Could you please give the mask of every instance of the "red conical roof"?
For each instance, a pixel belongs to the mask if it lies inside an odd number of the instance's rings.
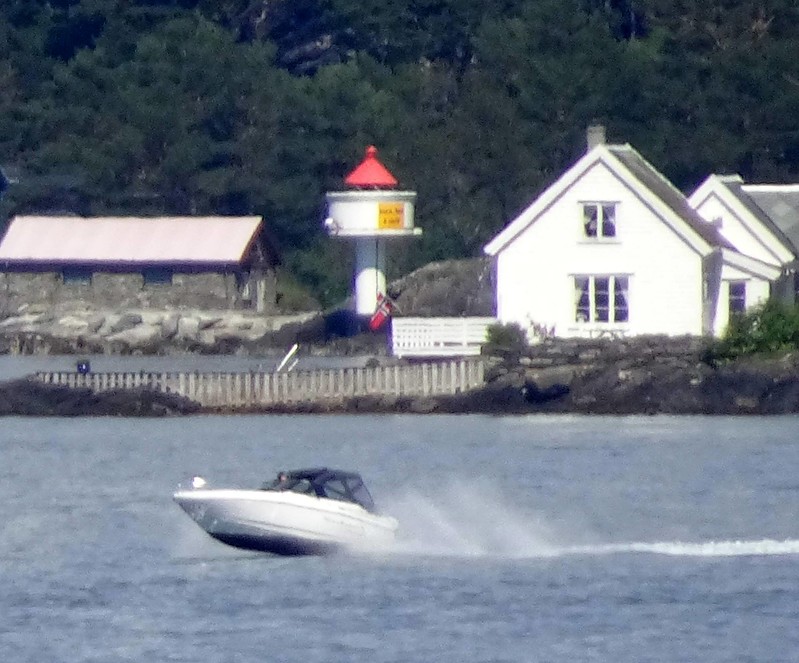
[[[366,154],[364,159],[344,180],[347,185],[362,187],[389,187],[396,186],[398,182],[394,176],[387,170],[377,158],[377,148],[373,146],[369,146],[366,150]]]

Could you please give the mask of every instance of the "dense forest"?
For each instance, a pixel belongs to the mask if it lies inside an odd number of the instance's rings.
[[[686,192],[711,172],[738,172],[748,181],[799,182],[799,4],[794,0],[322,0],[2,0],[0,14],[0,163],[12,181],[2,200],[1,219],[21,212],[225,214],[263,214],[283,252],[286,267],[328,304],[343,296],[350,274],[348,247],[323,235],[324,191],[342,188],[342,177],[361,160],[365,145],[378,145],[382,159],[404,187],[418,190],[417,222],[426,232],[414,251],[396,252],[392,269],[397,274],[434,259],[478,255],[483,244],[581,153],[587,124],[605,123],[611,142],[629,142]]]

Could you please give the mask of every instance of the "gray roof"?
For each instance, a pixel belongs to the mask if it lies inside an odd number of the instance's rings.
[[[657,197],[701,237],[712,246],[720,247],[734,250],[733,246],[722,236],[716,227],[706,222],[690,205],[685,196],[631,146],[626,145],[606,145],[607,149],[653,194]]]
[[[763,220],[763,216],[768,221],[767,225],[774,231],[776,235],[785,241],[794,253],[799,253],[799,188],[795,185],[768,185],[764,186],[752,185],[739,185],[740,191],[735,195],[746,204],[746,198],[752,200],[746,207],[754,212],[759,219]]]

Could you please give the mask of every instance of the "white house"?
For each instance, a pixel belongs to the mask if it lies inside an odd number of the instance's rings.
[[[711,175],[689,196],[689,202],[706,221],[714,225],[722,236],[740,252],[780,269],[781,275],[772,285],[772,293],[791,303],[796,303],[799,290],[799,279],[796,272],[796,263],[799,252],[799,185],[745,184],[739,175]],[[728,287],[739,292],[740,296],[748,300],[751,289],[751,281],[744,279],[737,283],[729,282]]]
[[[729,284],[746,281],[745,306],[751,307],[769,296],[769,282],[780,276],[780,268],[756,255],[745,255],[691,207],[686,197],[629,145],[605,145],[603,128],[589,127],[588,151],[483,248],[495,260],[497,317],[502,323],[519,323],[533,335],[552,335],[560,337],[630,336],[650,334],[685,335],[721,334],[727,324],[730,311],[740,308],[739,290]]]

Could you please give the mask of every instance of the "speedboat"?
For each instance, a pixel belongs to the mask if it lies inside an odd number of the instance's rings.
[[[194,477],[190,488],[179,489],[172,495],[181,508],[211,537],[230,546],[282,555],[321,555],[348,549],[352,550],[379,549],[392,543],[398,524],[395,518],[378,514],[372,498],[359,473],[323,468],[282,471],[277,478],[256,489],[210,488],[203,477]]]

